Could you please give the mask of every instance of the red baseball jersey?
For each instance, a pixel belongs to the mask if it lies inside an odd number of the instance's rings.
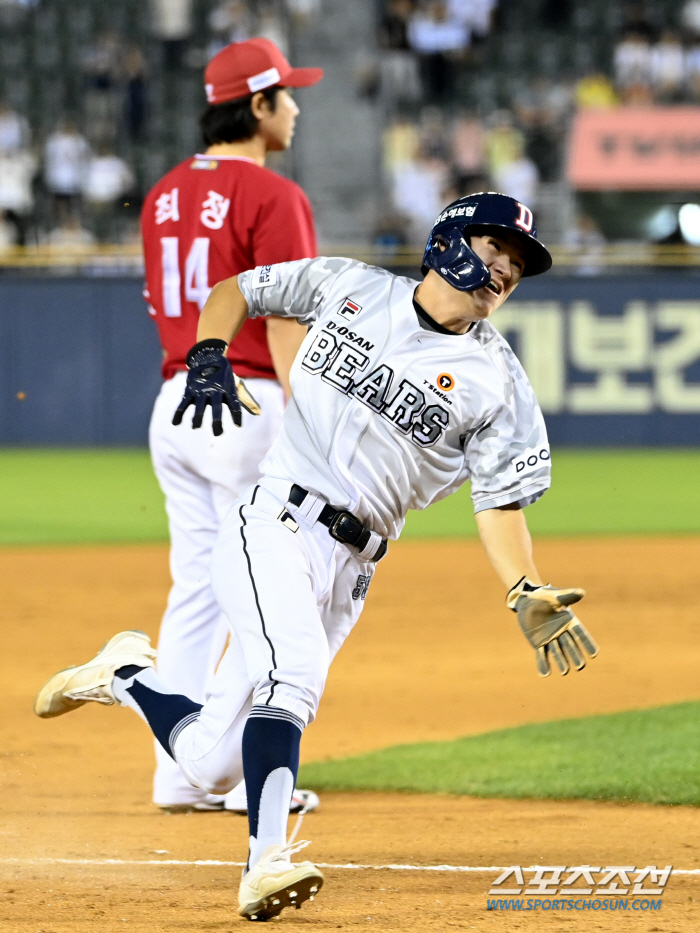
[[[196,155],[172,169],[146,196],[141,216],[146,278],[146,298],[157,325],[164,352],[162,372],[166,380],[185,367],[186,354],[195,341],[199,315],[213,286],[222,280],[257,266],[316,256],[317,251],[312,209],[300,186],[244,157]],[[240,376],[276,378],[266,338],[265,319],[247,320],[227,352],[235,372]]]

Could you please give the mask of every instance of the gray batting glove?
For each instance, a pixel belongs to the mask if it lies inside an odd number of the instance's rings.
[[[585,597],[585,590],[578,588],[561,589],[548,585],[536,585],[523,576],[507,595],[506,606],[516,613],[521,630],[536,652],[537,669],[540,676],[546,677],[551,673],[550,662],[554,661],[562,675],[567,674],[572,664],[579,671],[585,667],[585,652],[593,659],[598,653],[597,645],[581,622],[568,607]]]

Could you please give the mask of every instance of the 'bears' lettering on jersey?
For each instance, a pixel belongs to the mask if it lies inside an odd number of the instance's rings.
[[[342,342],[331,363],[323,370],[322,379],[347,394],[351,389],[353,385],[352,377],[356,371],[365,369],[369,361],[369,357],[355,349],[352,345]]]
[[[339,343],[335,335],[324,329],[318,333],[301,362],[302,368],[314,375],[320,375],[324,381],[346,395],[351,394],[373,411],[383,417],[420,447],[430,447],[436,443],[449,425],[449,413],[442,406],[435,404],[427,405],[424,393],[407,379],[402,379],[396,392],[388,398],[395,374],[389,366],[382,364],[358,381],[354,381],[355,376],[367,368],[370,358],[346,340]],[[339,335],[343,330],[357,343],[369,343],[343,327],[333,326]]]

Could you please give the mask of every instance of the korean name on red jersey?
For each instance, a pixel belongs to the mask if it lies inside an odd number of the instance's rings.
[[[154,316],[164,351],[163,376],[166,380],[185,367],[186,353],[195,342],[199,314],[214,284],[254,267],[316,256],[317,249],[312,209],[300,186],[244,157],[198,155],[176,166],[150,191],[144,203],[141,217],[146,273],[146,295],[150,313]],[[228,356],[236,373],[243,377],[275,378],[263,319],[248,320],[229,348]]]

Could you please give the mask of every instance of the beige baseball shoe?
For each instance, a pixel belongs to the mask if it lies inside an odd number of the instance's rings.
[[[35,714],[43,718],[55,717],[76,709],[90,700],[109,706],[116,702],[112,689],[112,683],[116,670],[127,665],[136,665],[140,667],[153,667],[157,652],[151,646],[149,637],[141,631],[129,630],[118,634],[108,641],[93,659],[84,664],[68,668],[53,675],[38,693],[34,707]]]
[[[316,866],[307,861],[294,864],[290,861],[290,856],[310,843],[300,842],[292,845],[274,845],[267,848],[258,862],[243,875],[239,890],[239,914],[251,921],[266,921],[278,916],[285,907],[299,908],[304,901],[314,899],[324,882],[324,876]]]

